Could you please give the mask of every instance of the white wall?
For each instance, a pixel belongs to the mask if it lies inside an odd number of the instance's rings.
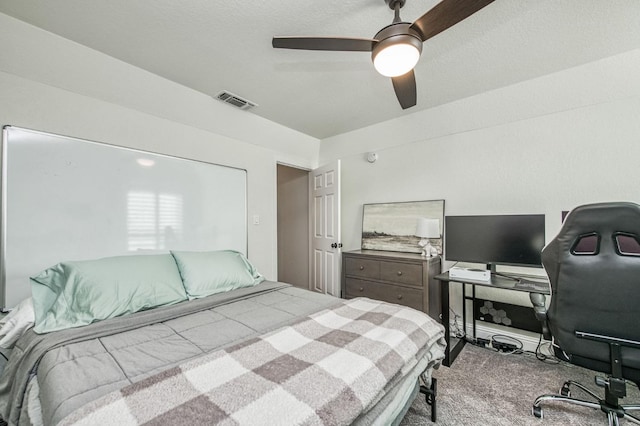
[[[321,143],[320,164],[341,158],[342,166],[342,236],[345,250],[359,249],[363,203],[445,199],[446,215],[479,214],[546,213],[547,242],[553,237],[560,227],[562,210],[568,210],[582,203],[612,200],[640,201],[640,78],[640,49],[554,74],[507,87],[325,140]],[[493,299],[527,305],[527,295],[503,291],[490,294]],[[380,158],[371,165],[365,158],[368,151],[376,151]]]
[[[236,110],[209,97],[77,44],[51,34],[0,13],[0,125],[12,125],[221,164],[246,169],[248,173],[248,216],[261,215],[260,225],[249,225],[248,242],[249,257],[260,271],[272,280],[276,277],[276,162],[281,161],[303,167],[312,167],[316,165],[319,141],[246,112]]]

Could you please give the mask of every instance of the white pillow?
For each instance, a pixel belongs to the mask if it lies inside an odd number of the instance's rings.
[[[35,321],[35,317],[33,305],[33,299],[30,297],[19,303],[13,310],[0,320],[0,347],[8,349],[13,348],[17,340],[23,335],[25,331],[33,326]]]

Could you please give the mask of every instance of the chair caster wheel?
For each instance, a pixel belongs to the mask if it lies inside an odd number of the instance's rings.
[[[543,412],[541,407],[539,406],[533,406],[532,409],[532,414],[537,418],[543,419]]]
[[[565,383],[562,387],[559,393],[563,396],[568,397],[572,396],[571,395],[571,392],[568,384]]]

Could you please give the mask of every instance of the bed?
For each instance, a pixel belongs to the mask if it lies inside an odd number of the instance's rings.
[[[426,314],[408,308],[364,298],[345,300],[263,279],[240,253],[225,251],[204,253],[173,253],[164,255],[130,256],[59,264],[32,278],[35,327],[29,328],[17,340],[0,379],[0,416],[10,424],[313,424],[398,424],[420,389],[431,386],[431,374],[444,357],[444,328]],[[148,282],[155,286],[148,292],[140,292]],[[100,294],[85,296],[100,287]],[[148,299],[154,298],[156,306],[149,306]],[[95,302],[87,309],[86,298]],[[236,269],[227,266],[230,257]]]

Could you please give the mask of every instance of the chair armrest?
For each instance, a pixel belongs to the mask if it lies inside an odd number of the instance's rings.
[[[625,346],[640,349],[640,341],[632,340],[609,336],[591,333],[576,330],[574,333],[577,337],[605,343],[610,344],[616,344],[620,346]]]
[[[529,293],[530,300],[533,306],[535,317],[541,322],[542,330],[542,334],[545,340],[551,340],[552,337],[549,328],[548,324],[547,311],[545,303],[546,298],[545,295],[537,293]]]

